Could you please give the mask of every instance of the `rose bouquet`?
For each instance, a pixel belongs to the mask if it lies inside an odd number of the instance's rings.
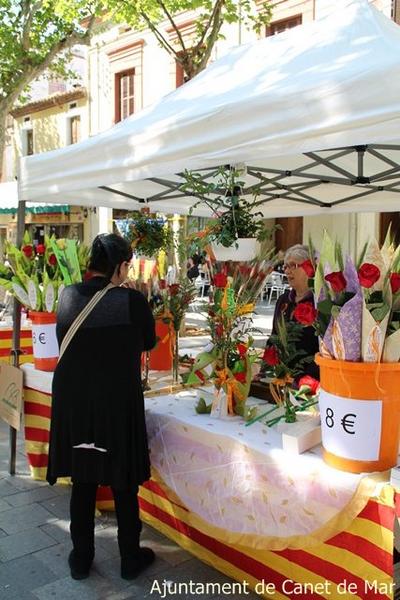
[[[6,257],[8,265],[3,267],[1,272],[0,285],[9,291],[27,308],[34,311],[54,312],[61,292],[65,286],[82,281],[82,274],[86,271],[88,259],[88,249],[83,245],[77,245],[76,240],[60,239],[56,240],[55,236],[45,238],[45,243],[34,245],[29,234],[26,230],[21,249],[10,243],[6,243]]]
[[[393,349],[399,338],[392,338],[389,342],[385,341],[388,335],[395,333],[398,318],[400,281],[399,249],[395,249],[387,240],[380,249],[375,239],[366,245],[356,265],[349,256],[344,259],[340,246],[332,243],[329,236],[325,234],[319,263],[316,269],[314,284],[317,311],[314,326],[320,340],[320,352],[323,357],[356,362],[377,362],[390,360]]]
[[[277,409],[281,409],[278,416],[274,416],[265,421],[267,425],[271,426],[283,419],[288,423],[296,422],[296,413],[307,409],[317,403],[317,394],[319,386],[319,382],[307,375],[300,378],[296,387],[295,380],[304,370],[305,365],[313,360],[305,351],[299,348],[298,343],[301,339],[302,333],[302,323],[295,321],[286,321],[282,315],[277,325],[277,333],[270,336],[268,345],[261,359],[261,371],[269,384],[271,393],[277,406],[248,421],[249,425],[274,413]],[[315,319],[316,311],[311,303],[301,303],[296,307],[297,318],[302,319],[304,326]]]
[[[256,300],[272,267],[271,262],[265,261],[253,264],[225,263],[221,270],[212,273],[213,294],[207,309],[211,340],[209,348],[197,356],[191,372],[187,378],[187,383],[198,384],[208,380],[213,381],[216,389],[215,402],[207,406],[204,400],[199,401],[196,411],[201,412],[213,412],[221,416],[234,414],[243,415],[252,377],[252,365],[258,360],[253,344],[252,334],[256,331],[252,325],[252,316]]]

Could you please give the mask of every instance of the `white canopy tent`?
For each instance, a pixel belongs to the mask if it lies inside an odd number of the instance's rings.
[[[40,202],[134,208],[149,204],[153,211],[186,213],[197,199],[186,195],[180,188],[183,169],[200,170],[205,178],[212,178],[217,166],[244,164],[247,172],[245,194],[251,193],[252,186],[260,184],[260,208],[266,217],[306,215],[337,212],[378,211],[398,211],[400,183],[400,28],[364,0],[340,0],[330,15],[279,35],[263,39],[253,44],[235,48],[191,81],[146,109],[98,135],[62,149],[21,159],[19,199]],[[208,216],[209,208],[202,204],[194,214]]]

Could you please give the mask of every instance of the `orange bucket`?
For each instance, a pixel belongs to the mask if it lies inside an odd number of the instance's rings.
[[[57,364],[59,352],[58,344],[56,336],[56,313],[29,311],[29,317],[32,322],[32,337],[33,347],[34,365],[37,370],[48,371],[54,371]]]
[[[384,471],[396,465],[398,457],[400,426],[400,396],[399,387],[400,363],[371,363],[342,361],[330,359],[317,355],[316,361],[320,368],[320,378],[321,382],[320,401],[322,440],[324,451],[323,457],[326,463],[335,468],[354,473]]]
[[[167,371],[172,369],[171,333],[170,326],[169,324],[163,322],[162,319],[156,319],[156,329],[157,343],[155,348],[150,353],[150,357],[149,366],[150,370]]]

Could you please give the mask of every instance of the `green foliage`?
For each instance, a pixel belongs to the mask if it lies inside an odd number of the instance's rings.
[[[149,28],[162,46],[182,65],[187,81],[206,67],[216,40],[224,38],[221,30],[223,24],[241,23],[247,28],[258,32],[270,22],[272,10],[269,0],[256,8],[255,3],[248,0],[237,2],[233,0],[138,0],[134,2],[122,2],[118,0],[110,0],[106,3],[115,11],[115,18],[128,23],[135,29],[144,29]],[[185,11],[196,11],[194,36],[190,36],[189,46],[180,32],[174,18]],[[169,27],[173,29],[177,37],[177,46],[172,44],[166,32],[166,27],[161,24],[167,22]]]
[[[117,221],[117,226],[121,234],[131,245],[133,250],[138,254],[145,256],[152,257],[158,254],[161,250],[168,252],[172,246],[172,233],[167,221],[161,218],[138,212],[130,214],[126,219]]]
[[[215,242],[225,247],[237,245],[237,238],[255,238],[260,242],[271,238],[274,228],[267,229],[263,220],[263,214],[255,209],[258,204],[257,198],[258,194],[257,187],[251,190],[252,200],[248,201],[241,195],[246,183],[240,179],[240,172],[234,168],[219,167],[215,174],[215,181],[209,181],[199,173],[188,171],[184,173],[185,183],[180,187],[184,191],[200,199],[190,208],[190,215],[199,204],[206,204],[212,211],[216,218],[209,221],[206,231],[206,235],[198,239],[197,246],[203,248],[211,242]]]
[[[273,346],[277,349],[279,357],[279,363],[273,366],[266,364],[265,372],[269,378],[283,379],[288,376],[295,377],[303,372],[305,364],[313,361],[313,357],[307,355],[306,351],[297,348],[297,346],[302,337],[303,326],[299,323],[295,321],[286,321],[283,316],[278,322],[277,329],[277,334],[272,334],[269,339],[269,345]]]

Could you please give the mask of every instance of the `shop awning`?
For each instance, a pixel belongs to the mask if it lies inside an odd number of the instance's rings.
[[[0,184],[0,214],[16,214],[18,207],[18,191],[16,182],[6,182]],[[44,203],[27,203],[25,210],[27,213],[38,214],[61,214],[69,213],[70,209],[69,205],[61,204],[52,205]]]

